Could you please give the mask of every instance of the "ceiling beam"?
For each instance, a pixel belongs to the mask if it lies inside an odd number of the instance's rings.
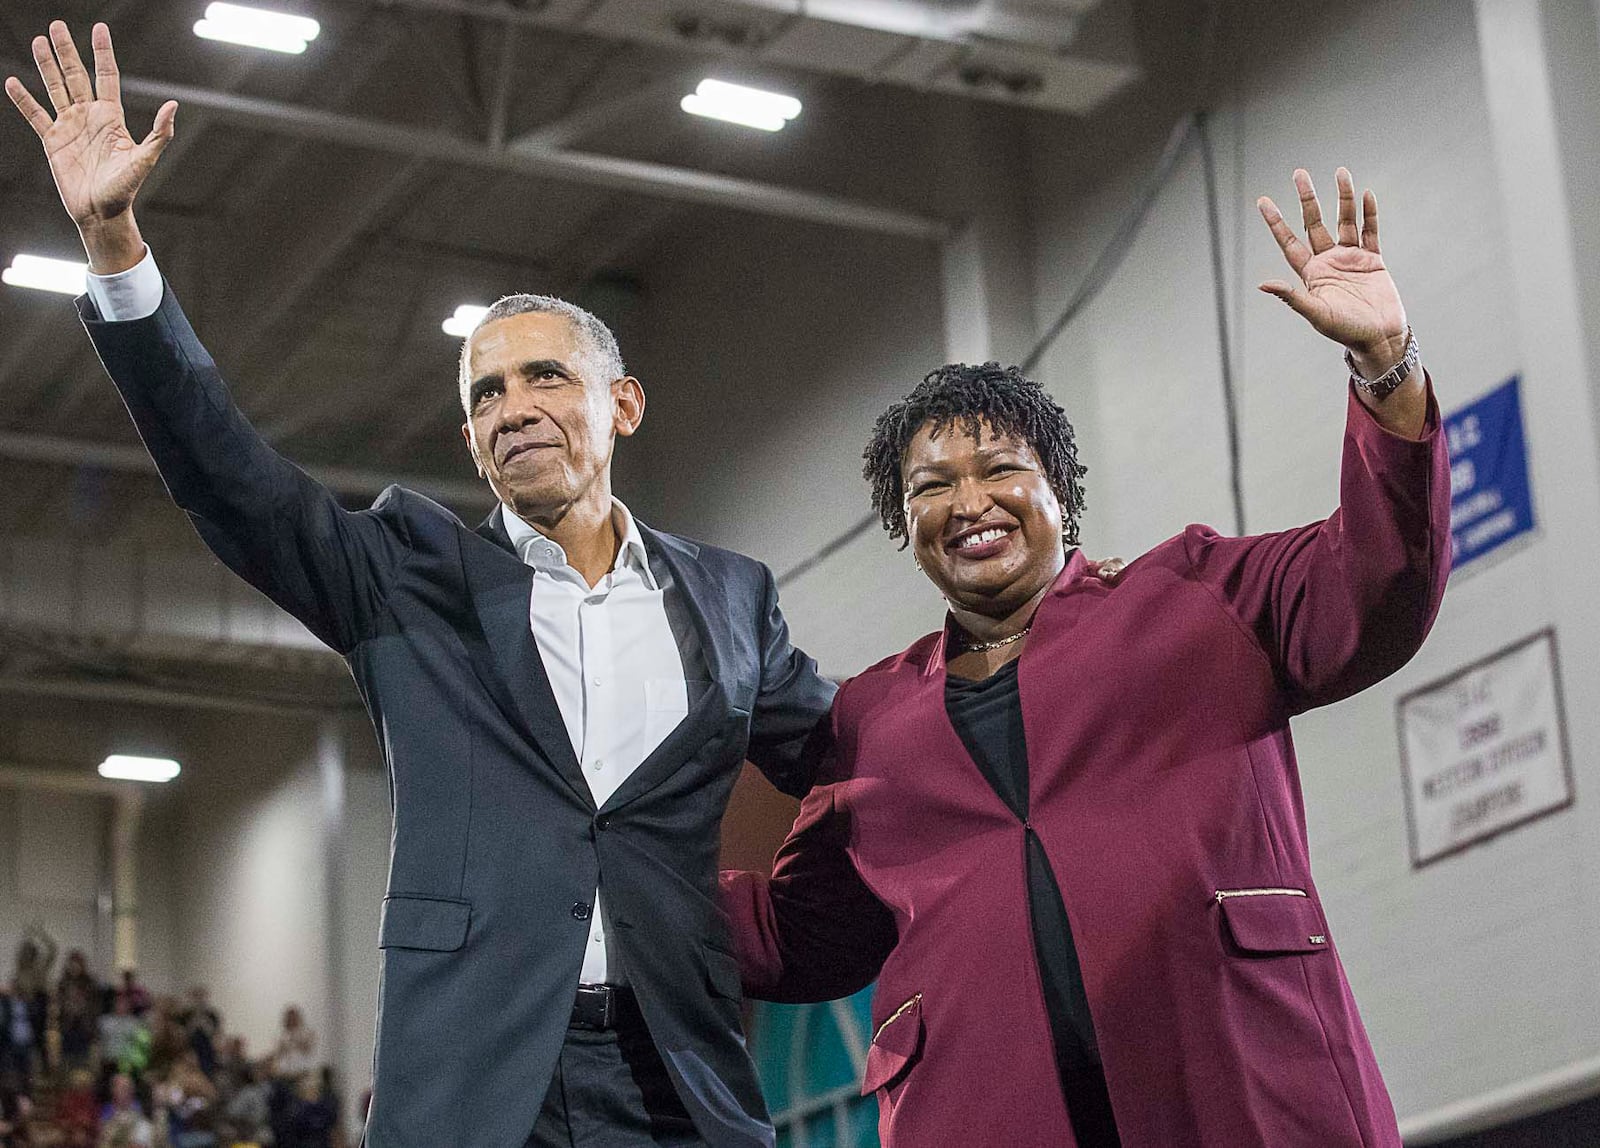
[[[336,143],[354,148],[624,191],[931,242],[942,242],[953,230],[948,222],[902,210],[857,202],[843,197],[652,162],[550,148],[499,148],[434,129],[377,120],[225,92],[126,75],[122,77],[123,96],[154,101],[169,99],[213,112],[223,120],[272,132]],[[0,70],[21,74],[26,70],[21,60],[0,58]]]
[[[43,464],[91,468],[116,472],[155,473],[155,466],[143,448],[110,443],[97,443],[30,433],[0,432],[0,458]],[[417,475],[390,475],[357,468],[309,466],[302,469],[337,495],[371,498],[393,483],[463,508],[479,508],[493,503],[495,497],[486,484],[477,481]]]

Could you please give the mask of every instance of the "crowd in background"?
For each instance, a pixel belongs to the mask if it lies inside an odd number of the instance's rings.
[[[296,1007],[285,1008],[280,1034],[269,1054],[251,1058],[242,1037],[230,1034],[204,988],[195,986],[184,999],[150,993],[130,968],[110,985],[94,977],[81,950],[68,952],[59,978],[53,978],[58,946],[42,929],[34,928],[19,946],[14,976],[0,995],[0,1148],[231,1148],[236,1145],[278,1148],[344,1148],[330,1069],[318,1062],[316,1037]]]

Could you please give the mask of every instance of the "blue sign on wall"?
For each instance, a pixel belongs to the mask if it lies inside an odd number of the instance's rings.
[[[1519,394],[1519,378],[1515,377],[1445,419],[1451,462],[1451,529],[1454,567],[1458,568],[1497,549],[1535,528]]]

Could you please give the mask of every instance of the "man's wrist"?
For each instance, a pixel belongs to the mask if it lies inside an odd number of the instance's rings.
[[[80,236],[89,259],[89,270],[96,275],[114,275],[131,269],[143,259],[146,248],[139,229],[131,211],[126,211],[111,219],[87,222],[79,224]]]

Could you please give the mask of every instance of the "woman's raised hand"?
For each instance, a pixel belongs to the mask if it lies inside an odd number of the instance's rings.
[[[5,91],[42,141],[62,202],[84,237],[94,271],[105,272],[123,268],[96,266],[98,256],[124,255],[130,235],[137,238],[130,211],[134,198],[173,135],[177,102],[168,100],[158,111],[152,129],[142,141],[135,141],[127,130],[109,29],[103,22],[93,26],[92,39],[95,73],[91,80],[64,21],[52,21],[49,36],[35,36],[31,48],[55,116],[51,116],[16,77],[7,77]]]
[[[1257,205],[1300,283],[1273,280],[1261,283],[1260,290],[1278,297],[1307,319],[1318,332],[1348,347],[1365,377],[1376,377],[1398,362],[1404,354],[1407,326],[1405,312],[1396,287],[1384,263],[1379,246],[1377,201],[1371,190],[1364,192],[1359,226],[1351,172],[1341,166],[1336,173],[1338,192],[1337,239],[1326,228],[1311,177],[1303,168],[1294,172],[1306,236],[1303,242],[1289,226],[1273,201],[1263,195]]]

